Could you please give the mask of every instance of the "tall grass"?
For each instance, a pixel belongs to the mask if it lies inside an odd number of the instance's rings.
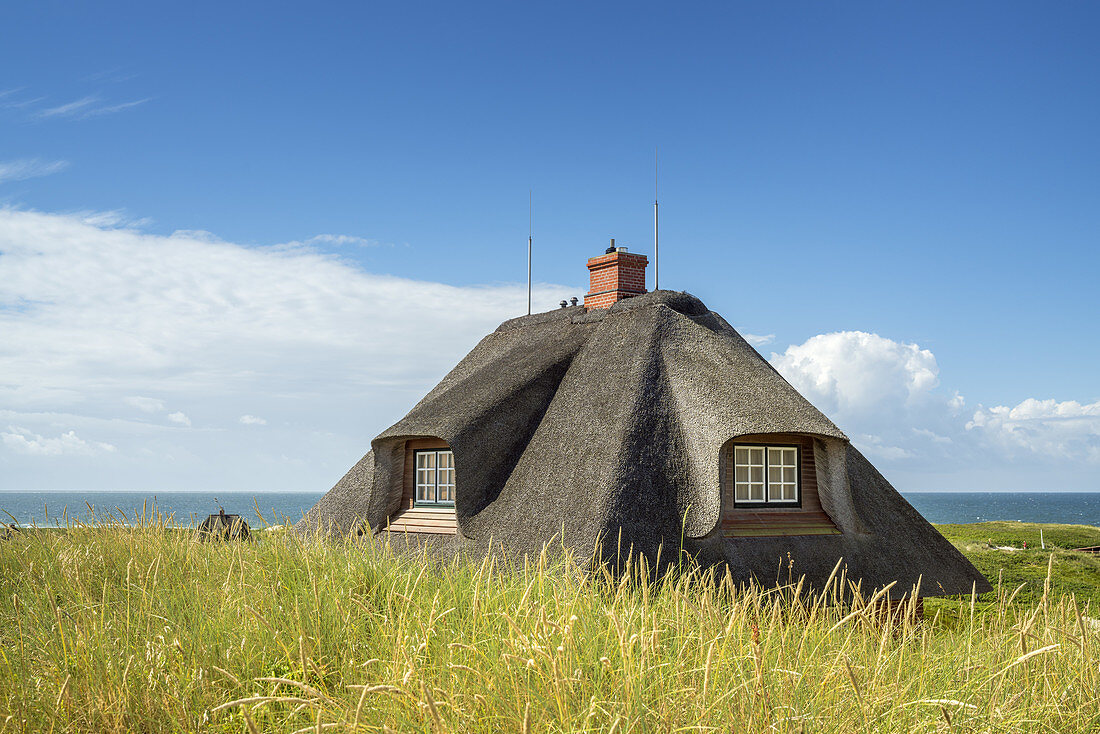
[[[687,569],[651,583],[643,572],[617,578],[581,574],[566,562],[537,559],[510,571],[493,561],[440,564],[362,544],[318,541],[267,533],[256,543],[203,543],[153,522],[130,527],[73,525],[64,532],[26,532],[0,544],[0,731],[397,731],[636,732],[696,730],[729,732],[1094,731],[1100,728],[1100,631],[1070,595],[1021,606],[1009,587],[917,622],[907,614],[887,621],[883,595],[857,594],[850,603],[831,603],[844,576],[839,569],[831,593],[813,597],[787,589],[741,588],[714,573]]]

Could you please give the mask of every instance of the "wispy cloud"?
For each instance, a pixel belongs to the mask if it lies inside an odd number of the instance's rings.
[[[39,96],[18,101],[12,100],[0,101],[0,107],[10,109],[24,109],[32,107],[37,104],[44,101],[47,98],[44,96]],[[20,90],[12,90],[16,92]]]
[[[143,99],[117,104],[104,106],[90,110],[83,115],[82,118],[94,117],[108,115],[112,114],[141,105],[149,101],[151,101],[152,97],[148,97]]]
[[[114,67],[89,74],[81,79],[81,81],[107,83],[119,83],[127,81],[136,77],[135,73],[123,71],[123,67]]]
[[[267,421],[263,418],[247,414],[241,416],[239,419],[239,423],[246,425],[266,425]]]
[[[50,118],[83,119],[114,114],[132,108],[150,101],[151,97],[121,103],[107,104],[97,95],[89,95],[65,104],[39,110],[34,116],[41,119]]]
[[[101,211],[91,211],[87,210],[73,214],[83,222],[97,228],[106,228],[113,229],[117,228],[136,229],[149,226],[153,223],[152,218],[144,217],[136,217],[121,209]]]
[[[165,410],[165,405],[163,401],[155,398],[140,396],[127,396],[122,401],[146,413],[156,413]]]
[[[69,163],[63,160],[49,161],[44,161],[36,159],[23,159],[4,162],[0,162],[0,182],[22,180],[50,175],[61,171],[68,167]]]
[[[87,441],[81,438],[72,429],[56,437],[47,437],[17,426],[9,426],[7,431],[0,433],[0,442],[7,448],[17,453],[34,456],[82,455],[87,456],[105,452],[116,452],[116,446],[103,442]]]
[[[742,332],[742,335],[752,346],[757,347],[765,346],[775,341],[775,334],[759,335]]]
[[[319,234],[303,240],[295,240],[275,245],[273,249],[280,251],[290,251],[315,248],[366,247],[379,247],[387,244],[377,240],[342,234]]]
[[[99,103],[99,98],[94,96],[87,96],[80,99],[64,104],[44,109],[37,112],[36,116],[44,118],[55,117],[72,117],[81,115],[91,108]]]
[[[338,245],[377,246],[381,244],[379,241],[367,239],[361,237],[338,234],[320,234],[305,240],[306,244],[323,244]]]

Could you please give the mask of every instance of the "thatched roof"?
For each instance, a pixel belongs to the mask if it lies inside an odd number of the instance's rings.
[[[226,514],[223,509],[217,514],[211,514],[197,527],[197,532],[200,539],[239,539],[246,540],[250,538],[250,528],[247,522],[243,520],[239,514]]]
[[[297,527],[353,532],[365,524],[377,531],[399,505],[406,439],[429,436],[445,439],[454,451],[457,480],[456,514],[460,533],[449,539],[433,539],[446,552],[483,552],[491,545],[511,555],[537,554],[548,541],[566,545],[582,557],[613,557],[620,548],[655,557],[661,545],[666,559],[683,548],[707,563],[726,563],[737,577],[774,580],[780,559],[794,558],[794,572],[822,582],[842,556],[850,575],[873,587],[894,581],[905,590],[923,576],[923,593],[961,593],[989,588],[986,580],[889,485],[836,426],[795,390],[727,322],[690,294],[659,291],[618,302],[604,311],[567,308],[510,320],[483,339],[405,418],[372,440],[372,449],[307,514]],[[821,504],[842,533],[830,536],[726,538],[718,530],[720,512],[719,457],[722,446],[736,436],[764,433],[800,433],[815,438]]]

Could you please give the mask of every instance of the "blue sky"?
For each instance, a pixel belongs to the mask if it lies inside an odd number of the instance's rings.
[[[216,486],[326,489],[380,430],[404,413],[481,335],[522,306],[528,191],[534,189],[535,275],[543,308],[586,289],[585,257],[601,252],[608,238],[647,254],[652,248],[653,150],[661,148],[662,286],[691,291],[757,342],[759,350],[839,423],[901,489],[1100,489],[1100,341],[1096,337],[1100,170],[1099,9],[1092,4],[937,3],[649,5],[529,4],[256,5],[40,3],[0,9],[0,275],[0,327],[17,336],[0,355],[1,488],[73,488],[94,470],[104,487],[132,486],[172,456],[174,482]],[[397,319],[417,343],[441,344],[431,359],[393,360],[401,336],[369,318],[384,292],[392,297],[377,319]],[[178,302],[154,297],[203,283],[211,301],[188,322]],[[239,337],[215,347],[219,319],[264,342],[227,358]],[[159,356],[124,381],[117,368],[135,343]],[[64,352],[70,314],[99,310],[79,333],[99,335]],[[127,308],[139,303],[166,325],[156,346]],[[95,290],[108,260],[119,279],[108,293]],[[439,295],[433,306],[401,307],[421,291]],[[247,393],[250,400],[222,416],[215,407]],[[347,278],[346,300],[325,283]],[[265,380],[234,382],[254,368]],[[166,270],[163,248],[182,259]],[[283,280],[286,267],[313,276]],[[406,376],[380,375],[398,363]],[[316,361],[292,358],[315,349]]]

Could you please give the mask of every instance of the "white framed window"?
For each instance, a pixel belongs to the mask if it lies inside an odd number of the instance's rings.
[[[800,504],[799,447],[792,446],[736,445],[733,447],[734,489],[734,500],[736,504],[787,505],[796,505]]]
[[[452,450],[420,450],[415,452],[415,505],[453,506],[455,497],[455,472],[453,454]]]

